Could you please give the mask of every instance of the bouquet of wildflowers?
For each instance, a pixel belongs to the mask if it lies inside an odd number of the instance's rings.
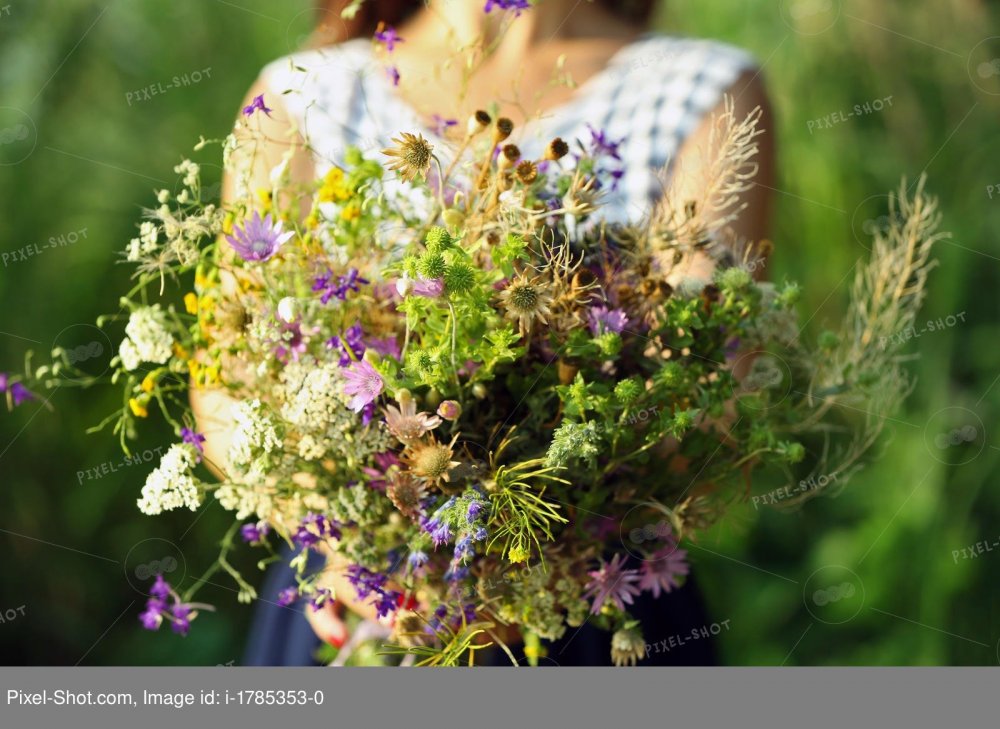
[[[683,540],[694,539],[733,505],[786,480],[836,473],[839,487],[860,463],[910,386],[893,333],[912,322],[923,297],[938,216],[921,183],[912,195],[901,187],[888,230],[876,234],[871,261],[859,270],[843,328],[806,343],[795,310],[799,288],[754,280],[768,245],[731,239],[728,230],[753,179],[758,115],[738,120],[731,111],[715,120],[715,155],[699,201],[665,200],[644,220],[613,225],[602,222],[602,193],[616,181],[608,141],[596,132],[593,145],[553,138],[540,159],[525,158],[511,141],[511,120],[479,111],[437,149],[418,133],[402,133],[375,159],[354,150],[315,183],[293,183],[286,163],[274,168],[268,189],[250,190],[246,150],[261,140],[253,120],[269,109],[259,96],[221,150],[237,192],[228,205],[203,199],[198,163],[180,163],[181,192],[162,191],[123,255],[135,267],[134,288],[121,298],[122,314],[101,318],[102,328],[126,322],[110,380],[123,390],[122,407],[107,419],[127,453],[145,419],[164,418],[178,437],[136,492],[142,514],[197,508],[214,498],[235,517],[217,566],[232,575],[245,602],[258,595],[226,558],[241,540],[277,559],[283,542],[298,573],[298,586],[264,598],[315,609],[336,597],[323,576],[336,569],[391,630],[387,645],[423,664],[452,665],[472,660],[477,650],[522,639],[532,651],[589,621],[613,632],[612,659],[633,664],[644,656],[643,626],[628,612],[640,593],[670,594],[689,571]],[[206,423],[193,415],[188,389],[224,392],[232,404],[225,462],[206,462]],[[158,577],[141,620],[151,630],[165,623],[185,634],[200,606]],[[58,349],[51,364],[0,380],[12,405],[75,365]],[[678,276],[695,259],[712,262],[710,281]],[[308,568],[311,552],[329,560],[327,571]]]

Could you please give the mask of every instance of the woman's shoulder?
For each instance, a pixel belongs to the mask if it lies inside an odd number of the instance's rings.
[[[720,41],[694,37],[647,33],[630,45],[618,60],[619,70],[629,75],[655,74],[658,78],[668,81],[679,76],[699,76],[707,79],[716,78],[734,78],[741,73],[759,68],[759,64],[751,53],[744,49]]]
[[[259,76],[259,82],[273,94],[283,95],[286,105],[295,106],[297,96],[303,100],[314,100],[325,92],[335,92],[356,82],[358,78],[371,71],[374,65],[370,41],[364,37],[331,45],[298,51],[279,58],[265,65]]]

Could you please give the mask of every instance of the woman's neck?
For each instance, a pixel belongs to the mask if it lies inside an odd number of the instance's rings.
[[[483,0],[429,0],[425,9],[419,12],[409,23],[411,33],[431,37],[453,48],[460,47],[466,48],[475,45],[491,49],[494,54],[515,59],[523,56],[535,46],[549,41],[608,35],[608,29],[617,26],[622,22],[591,0],[542,0],[517,16],[513,10],[506,11],[498,8],[485,14]]]

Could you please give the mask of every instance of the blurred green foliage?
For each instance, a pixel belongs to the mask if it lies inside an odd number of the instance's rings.
[[[1000,257],[1000,138],[995,133],[1000,100],[1000,41],[981,43],[1000,18],[995,4],[977,0],[937,2],[670,0],[657,22],[662,30],[726,40],[756,53],[773,98],[779,155],[773,276],[802,282],[809,337],[838,322],[854,264],[865,255],[863,228],[885,212],[885,193],[926,171],[954,239],[941,247],[923,320],[962,316],[958,325],[913,339],[915,392],[891,427],[878,463],[857,474],[844,492],[788,513],[748,502],[690,551],[714,621],[729,621],[717,639],[724,664],[995,664],[1000,633],[992,620],[997,554],[968,559],[953,551],[1000,539],[1000,499],[990,487],[1000,445],[992,430],[1000,400],[1000,332],[995,295]],[[27,127],[28,138],[0,147],[0,253],[10,254],[0,269],[0,363],[17,370],[26,350],[88,340],[79,327],[114,309],[129,273],[115,262],[154,189],[175,184],[172,168],[201,136],[222,137],[260,66],[302,45],[313,18],[308,3],[247,0],[168,3],[79,0],[12,0],[0,14],[0,128]],[[0,418],[0,551],[4,559],[0,611],[24,606],[23,615],[0,625],[3,663],[192,664],[238,663],[251,612],[218,575],[199,596],[221,608],[198,619],[191,638],[143,632],[135,621],[143,599],[122,574],[136,562],[129,550],[151,537],[174,543],[190,580],[212,563],[228,518],[217,506],[150,519],[139,516],[134,500],[151,465],[125,466],[113,438],[83,433],[119,405],[111,388],[82,392],[68,383],[53,394],[48,411],[34,402]],[[968,408],[986,443],[961,466],[934,444],[945,408]],[[859,589],[843,606],[817,606],[816,586],[829,587],[830,564],[849,568]],[[140,449],[166,448],[174,436],[151,419]],[[39,253],[23,259],[12,252],[37,244]],[[218,181],[219,170],[204,166],[209,185]],[[105,463],[118,470],[93,477]],[[649,643],[671,637],[647,634]]]

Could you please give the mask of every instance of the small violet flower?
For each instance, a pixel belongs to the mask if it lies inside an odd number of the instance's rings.
[[[255,97],[250,104],[243,108],[243,114],[248,117],[252,116],[255,112],[260,111],[264,113],[265,115],[270,116],[272,109],[267,107],[265,103],[263,94],[262,94]]]

